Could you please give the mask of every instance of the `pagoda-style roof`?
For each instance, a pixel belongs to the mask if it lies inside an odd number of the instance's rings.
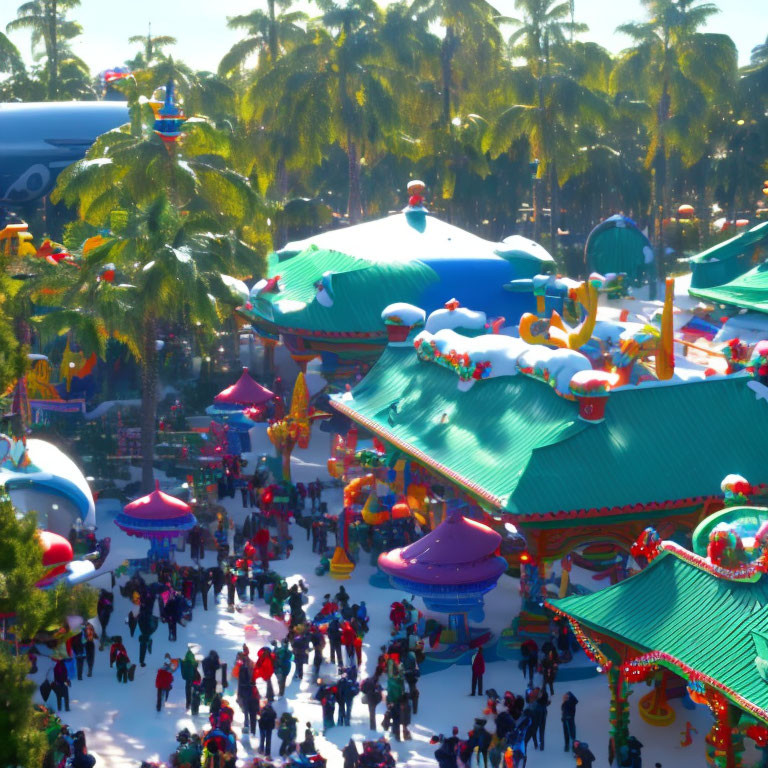
[[[768,483],[764,436],[768,427],[768,390],[744,373],[695,381],[619,388],[608,395],[604,420],[589,422],[579,418],[579,402],[558,395],[551,386],[528,375],[501,375],[477,380],[467,390],[452,369],[419,360],[412,347],[390,345],[366,377],[349,393],[332,398],[331,405],[401,451],[491,505],[514,515],[519,523],[543,526],[601,516],[652,517],[655,511],[689,507],[722,495],[717,480],[735,469],[757,485]]]
[[[692,296],[712,302],[760,312],[768,313],[768,259],[762,263],[745,273],[722,285],[705,288],[691,288],[689,292]],[[768,255],[768,236],[764,248],[766,257]],[[768,222],[766,222],[766,231],[768,235]]]
[[[511,296],[502,289],[505,283],[551,270],[554,263],[551,256],[538,244],[519,237],[500,243],[492,242],[433,217],[421,208],[402,212],[369,222],[329,231],[304,240],[291,243],[269,257],[269,277],[278,279],[266,286],[258,284],[251,290],[251,308],[241,308],[241,312],[256,321],[296,331],[322,334],[347,333],[372,333],[384,337],[380,314],[385,307],[395,301],[416,304],[430,310],[442,306],[447,296],[455,296],[464,306],[478,306],[490,314],[510,314],[511,303],[520,304],[524,299]]]
[[[274,398],[274,393],[255,381],[244,367],[242,374],[236,383],[222,390],[214,399],[215,403],[221,405],[257,406],[262,405]]]
[[[768,722],[768,682],[765,676],[768,652],[768,576],[762,575],[757,581],[738,581],[720,577],[706,568],[697,558],[681,548],[662,552],[641,572],[622,582],[586,596],[574,596],[550,602],[553,607],[586,629],[625,644],[688,678],[695,677],[718,689],[741,707]]]

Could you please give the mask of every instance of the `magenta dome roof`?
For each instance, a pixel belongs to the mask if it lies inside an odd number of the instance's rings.
[[[241,376],[237,382],[221,391],[214,399],[214,403],[221,404],[251,406],[261,405],[274,398],[274,394],[253,379],[244,368]]]
[[[190,529],[197,523],[189,505],[183,501],[160,491],[158,482],[156,482],[156,488],[153,492],[126,505],[121,513],[116,516],[115,523],[128,534],[146,538],[168,538],[177,536],[182,532]]]
[[[445,585],[465,585],[499,578],[506,569],[506,562],[496,554],[500,546],[501,536],[486,525],[461,516],[457,513],[451,513],[436,529],[412,544],[380,555],[378,562],[380,568],[390,576],[426,584]]]

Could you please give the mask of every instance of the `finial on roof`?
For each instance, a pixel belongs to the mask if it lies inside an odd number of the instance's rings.
[[[423,196],[426,186],[424,182],[420,180],[410,180],[407,185],[407,189],[409,196],[409,206],[412,208],[422,207],[424,200]]]
[[[181,110],[176,103],[175,98],[175,85],[171,78],[166,85],[165,90],[165,98],[163,106],[157,111],[154,126],[155,133],[168,145],[175,143],[181,134],[181,126],[185,122],[186,118]]]

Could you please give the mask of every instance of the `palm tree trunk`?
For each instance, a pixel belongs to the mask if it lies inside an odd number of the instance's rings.
[[[348,207],[347,211],[350,223],[356,223],[361,219],[363,214],[362,207],[362,201],[360,177],[360,166],[357,154],[357,145],[348,133],[347,139],[349,171],[348,169],[349,181],[349,186]]]
[[[276,166],[276,182],[278,199],[282,204],[287,200],[288,194],[288,174],[284,157],[282,156],[278,158]],[[283,223],[277,228],[276,237],[277,241],[274,246],[281,247],[285,244],[287,238],[287,229]]]
[[[142,488],[144,492],[150,492],[153,488],[154,473],[153,468],[158,397],[157,345],[157,326],[154,317],[147,317],[144,322],[141,372],[142,380],[142,411],[140,424],[142,457],[141,461],[142,477]]]
[[[279,51],[275,9],[275,0],[268,0],[269,27],[268,38],[268,46],[270,54],[270,58],[273,63],[276,61]]]
[[[532,239],[537,242],[539,241],[541,234],[542,206],[542,197],[541,180],[537,177],[532,181],[533,213],[534,217]]]
[[[57,4],[57,0],[49,0],[48,4],[48,18],[46,19],[48,27],[47,33],[48,41],[48,68],[49,72],[48,89],[48,100],[52,101],[56,100],[58,93],[58,51],[57,28],[57,19],[58,13]]]
[[[442,43],[441,50],[441,76],[442,98],[442,121],[446,125],[451,121],[451,91],[453,79],[452,74],[452,63],[455,52],[458,45],[458,38],[453,26],[449,25],[446,29],[445,36]]]
[[[550,192],[550,205],[551,209],[550,218],[550,246],[552,255],[556,257],[559,247],[558,235],[560,206],[559,199],[559,186],[556,165],[553,161],[550,166],[549,174]]]

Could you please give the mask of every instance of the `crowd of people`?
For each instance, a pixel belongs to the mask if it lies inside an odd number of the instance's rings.
[[[100,649],[109,648],[109,662],[120,684],[131,684],[136,668],[126,645],[137,638],[139,666],[146,666],[160,622],[167,625],[169,643],[177,642],[177,628],[191,621],[196,610],[208,611],[225,594],[227,608],[233,612],[238,604],[263,602],[286,629],[285,637],[255,649],[245,642],[230,664],[211,648],[200,658],[190,647],[177,658],[166,652],[156,671],[154,706],[159,713],[169,700],[177,672],[183,681],[185,710],[194,718],[207,718],[199,732],[180,731],[171,761],[175,768],[234,768],[238,739],[247,740],[254,758],[252,768],[280,759],[289,765],[325,765],[316,748],[313,723],[300,724],[289,703],[302,681],[309,681],[312,698],[318,703],[323,735],[336,727],[351,725],[353,705],[358,695],[367,708],[370,731],[387,734],[395,743],[412,739],[411,724],[418,719],[421,666],[424,660],[424,618],[406,598],[391,604],[391,636],[364,677],[362,647],[370,623],[365,600],[355,602],[342,584],[334,594],[325,594],[312,618],[307,615],[309,588],[302,578],[290,584],[269,568],[276,553],[266,517],[258,507],[250,507],[250,491],[244,498],[250,508],[244,525],[232,538],[216,537],[217,564],[209,567],[156,563],[154,582],[135,572],[118,590],[130,602],[126,636],[110,634],[115,592],[101,590],[97,610],[100,635],[93,624],[85,621],[69,642],[78,681],[93,674],[97,641]],[[471,664],[470,696],[486,696],[486,707],[463,737],[455,726],[450,735],[433,737],[439,768],[470,768],[476,755],[478,768],[516,768],[526,763],[529,749],[544,750],[548,715],[553,701],[559,664],[570,659],[572,639],[562,627],[540,647],[532,640],[523,641],[519,666],[527,687],[521,695],[484,687],[486,668],[482,646],[477,649]],[[357,745],[352,739],[343,749],[344,768],[391,768],[395,762],[386,736]],[[565,751],[572,751],[582,768],[591,768],[595,756],[576,733],[577,698],[568,691],[561,696],[560,709]],[[63,658],[54,663],[51,685],[58,709],[69,710],[69,667]],[[324,516],[310,515],[307,530],[315,551],[323,551]],[[323,512],[322,489],[310,484],[311,491],[298,495],[298,504],[309,502],[317,513]],[[205,538],[194,530],[190,540],[195,561],[203,559]],[[241,737],[233,730],[235,703],[244,717]],[[81,763],[72,768],[92,768]]]

